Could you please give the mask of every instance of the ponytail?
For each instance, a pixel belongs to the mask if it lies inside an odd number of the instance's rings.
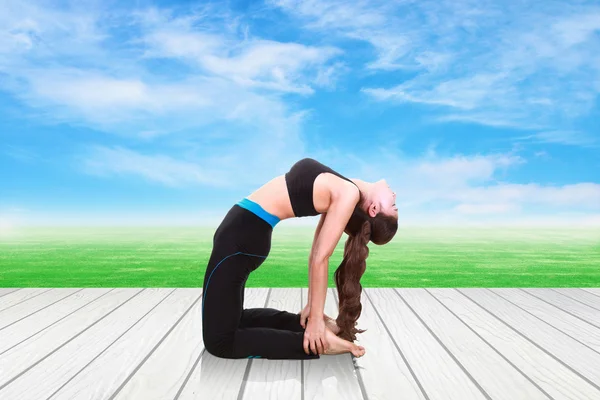
[[[372,241],[377,244],[384,244],[390,241],[397,231],[398,223],[395,217],[379,214],[372,218],[362,209],[364,199],[361,191],[359,202],[345,228],[348,237],[345,243],[343,260],[334,273],[335,282],[338,291],[339,311],[336,323],[340,330],[337,336],[341,338],[352,342],[356,340],[356,334],[366,332],[356,328],[357,322],[361,314],[362,308],[361,300],[362,288],[360,280],[366,270],[366,263],[369,253],[368,243]]]

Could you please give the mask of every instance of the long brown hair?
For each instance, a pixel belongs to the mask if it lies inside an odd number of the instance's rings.
[[[362,288],[360,280],[366,269],[366,262],[369,252],[367,244],[371,241],[378,245],[387,244],[394,236],[398,227],[398,221],[396,217],[379,213],[374,217],[370,217],[363,209],[365,199],[362,192],[360,192],[360,199],[345,228],[345,232],[348,236],[344,249],[344,255],[341,263],[334,273],[339,302],[339,312],[336,322],[340,330],[337,336],[352,342],[356,340],[356,333],[361,333],[365,331],[355,327],[362,310],[361,298]]]

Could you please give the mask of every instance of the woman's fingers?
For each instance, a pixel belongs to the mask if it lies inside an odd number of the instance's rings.
[[[320,347],[319,349],[320,343],[321,342],[317,339],[313,339],[314,349],[315,350],[313,350],[315,354],[321,354]]]
[[[309,351],[309,340],[307,336],[305,334],[303,344],[305,353],[308,355],[310,354]]]

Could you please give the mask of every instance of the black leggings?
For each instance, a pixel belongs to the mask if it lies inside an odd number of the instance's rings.
[[[273,227],[265,220],[247,209],[235,204],[229,211],[215,233],[213,240],[213,248],[204,279],[202,300],[203,338],[206,350],[213,355],[222,358],[312,359],[321,357],[317,354],[306,354],[303,347],[304,330],[300,324],[300,315],[270,308],[243,309],[245,284],[250,273],[259,267],[269,254]]]

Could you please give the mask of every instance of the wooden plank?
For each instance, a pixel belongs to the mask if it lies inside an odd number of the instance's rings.
[[[593,294],[597,296],[600,296],[600,288],[580,288],[583,290]]]
[[[589,292],[576,288],[557,288],[552,290],[554,290],[562,294],[579,302],[587,305],[593,308],[598,312],[600,312],[600,296],[597,296]]]
[[[364,399],[363,390],[360,386],[353,362],[354,356],[350,353],[335,355],[321,355],[321,359],[303,360],[304,368],[304,399]],[[338,309],[332,289],[328,289],[325,305],[324,313],[333,318],[337,317],[338,313]],[[308,299],[308,288],[302,288],[302,295],[304,299]]]
[[[554,399],[578,399],[585,400],[599,397],[600,391],[578,375],[525,338],[457,290],[453,289],[427,289],[434,297],[442,303],[459,318],[498,351],[517,368],[530,378]],[[519,396],[515,398],[523,398]]]
[[[112,344],[66,384],[59,389],[53,396],[55,400],[82,398],[108,399],[163,341],[171,333],[175,326],[191,309],[194,304],[200,303],[200,290],[196,288],[179,288],[168,296]],[[73,352],[72,356],[78,354]]]
[[[385,323],[420,383],[429,399],[453,399],[462,400],[487,398],[484,394],[431,334],[393,288],[370,288],[365,290],[369,298]]]
[[[357,327],[368,331],[357,335],[357,343],[364,347],[366,351],[364,357],[354,358],[354,363],[357,374],[363,382],[366,396],[370,400],[379,400],[388,399],[391,393],[401,394],[403,399],[409,400],[426,398],[421,388],[407,365],[406,360],[391,336],[384,321],[382,321],[366,293],[367,289],[363,289],[361,297],[362,308],[360,317],[357,322]],[[339,309],[339,301],[336,287],[331,289]],[[337,313],[329,317],[337,318]]]
[[[21,399],[32,399],[47,398],[69,381],[83,368],[104,351],[115,341],[169,295],[174,289],[146,289],[133,297],[80,334],[75,336],[20,375],[6,387],[0,390],[0,398]],[[24,372],[20,368],[17,372]],[[14,367],[10,366],[12,372]],[[64,341],[68,337],[63,337]]]
[[[204,348],[202,333],[202,302],[200,298],[160,345],[130,378],[123,383],[111,399],[143,399],[147,400],[174,399]],[[202,288],[194,289],[202,294]]]
[[[1,312],[20,303],[39,295],[45,292],[52,290],[52,288],[23,288],[23,289],[16,291],[10,293],[1,297],[0,298],[0,312]]]
[[[536,288],[535,290],[531,289],[522,289],[533,295],[563,310],[568,312],[597,327],[600,328],[600,311],[579,302],[556,291],[549,289]]]
[[[534,384],[526,376],[516,369],[492,348],[450,312],[429,293],[423,289],[395,289],[398,293],[419,317],[421,321],[453,357],[491,398],[510,400],[521,397],[529,399],[547,399],[550,398]]]
[[[301,400],[302,386],[302,360],[275,360],[253,359],[251,365],[250,371],[243,387],[242,399],[265,399],[269,398],[274,399]],[[301,302],[301,288],[272,288],[269,293],[267,307],[287,311],[294,313],[298,313],[304,305]]]
[[[491,291],[486,289],[468,288],[469,289],[457,289],[467,296],[528,339],[562,362],[597,388],[596,382],[600,382],[600,355],[588,347],[578,342],[550,325],[540,320]]]
[[[38,362],[62,345],[84,331],[121,305],[140,292],[140,289],[129,289],[123,288],[112,291],[97,301],[91,303],[49,328],[39,332],[27,340],[11,348],[0,355],[0,399],[2,396],[2,388],[19,374]]]
[[[0,297],[2,297],[10,293],[14,292],[18,290],[20,290],[20,288],[0,288]]]
[[[246,370],[249,364],[255,362],[260,359],[228,359],[217,357],[204,350],[186,381],[177,400],[202,399],[210,400],[215,399],[237,399],[239,394]],[[268,292],[268,288],[245,288],[244,308],[251,308],[264,307],[267,299]]]
[[[12,347],[35,335],[41,331],[51,326],[66,317],[70,314],[85,306],[109,292],[112,289],[104,288],[87,288],[49,307],[42,312],[38,313],[33,317],[24,319],[0,330],[0,355]]]
[[[566,312],[547,303],[532,295],[528,292],[520,289],[501,288],[492,290],[493,292],[519,306],[526,310],[530,313],[551,325],[557,329],[592,348],[600,354],[600,329],[597,328]]]
[[[35,316],[41,311],[48,308],[48,307],[65,299],[77,292],[83,290],[79,288],[61,288],[48,291],[13,306],[1,312],[0,313],[0,330],[26,318]]]

